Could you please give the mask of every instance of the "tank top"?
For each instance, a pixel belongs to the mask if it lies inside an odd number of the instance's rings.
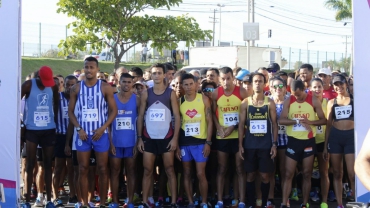
[[[265,95],[263,106],[257,107],[253,105],[252,97],[248,97],[248,112],[247,116],[246,123],[247,128],[244,140],[244,147],[247,149],[270,149],[272,145],[273,138],[272,137],[272,126],[270,117],[269,112],[269,98]]]
[[[171,97],[172,89],[168,88],[160,95],[154,94],[154,88],[150,88],[146,91],[148,92],[147,105],[147,109],[144,118],[145,119],[143,133],[143,138],[150,139],[172,139],[174,131],[171,120],[172,116]]]
[[[240,87],[236,86],[235,86],[233,91],[231,95],[227,96],[224,94],[224,90],[222,86],[217,88],[218,92],[217,103],[216,115],[221,126],[226,127],[233,126],[239,123],[239,113],[240,109],[239,109],[242,100],[240,94]],[[233,130],[233,131],[228,137],[222,138],[218,135],[215,137],[218,139],[237,139],[238,137],[238,130]]]
[[[286,132],[286,127],[287,126],[278,124],[278,146],[286,146],[287,144],[287,140],[288,140]],[[276,108],[276,115],[277,119],[279,119],[281,114],[283,110],[283,104],[275,104]],[[289,99],[290,95],[285,95],[284,98],[284,100]]]
[[[337,100],[335,97],[334,102],[334,103],[332,107],[332,111],[333,119],[334,121],[345,120],[354,120],[354,103],[352,98],[350,99],[350,103],[347,105],[339,105],[337,104]]]
[[[184,96],[180,98],[180,112],[182,119],[182,125],[180,130],[180,134],[179,145],[183,146],[185,145],[189,145],[204,144],[204,141],[207,137],[207,132],[206,113],[204,109],[205,107],[203,100],[202,94],[197,93],[195,99],[192,101],[187,101]]]
[[[321,126],[316,126],[316,133],[315,140],[316,144],[317,144],[321,143],[325,141],[325,137],[326,125],[319,125]],[[325,116],[326,118],[327,112],[327,106],[328,100],[325,98],[323,98],[322,104],[322,108]],[[316,120],[320,120],[319,119],[316,113]]]
[[[56,125],[56,132],[59,134],[66,134],[69,122],[68,109],[69,99],[68,101],[64,95],[64,92],[60,92],[59,95],[59,106],[58,119]]]
[[[94,134],[93,130],[95,130],[103,126],[107,120],[108,116],[108,106],[101,89],[102,84],[102,80],[97,80],[96,84],[91,87],[86,86],[84,81],[80,81],[80,89],[79,93],[77,97],[76,108],[78,109],[77,114],[77,120],[81,127],[89,136]],[[104,133],[107,133],[107,129],[105,129]]]
[[[131,147],[135,146],[136,140],[136,128],[137,110],[136,95],[133,93],[130,98],[126,103],[122,103],[118,98],[118,94],[114,94],[114,98],[117,105],[118,113],[116,117],[112,123],[112,140],[113,144],[117,147]]]
[[[312,101],[313,97],[309,94],[307,94],[305,101],[301,103],[297,102],[296,97],[294,96],[290,96],[290,104],[288,114],[288,118],[291,119],[295,120],[300,119],[306,116],[308,120],[312,121],[316,119],[316,113],[313,106]],[[312,131],[308,131],[300,124],[293,124],[295,125],[291,125],[287,126],[287,135],[293,137],[297,139],[306,140],[312,138],[316,136],[316,126],[311,125],[311,127]]]
[[[54,120],[53,99],[53,92],[51,87],[45,87],[44,90],[40,90],[36,82],[36,78],[31,80],[32,83],[31,90],[28,98],[26,98],[25,105],[24,122],[26,126],[26,129],[31,130],[44,130],[55,129],[56,125]]]

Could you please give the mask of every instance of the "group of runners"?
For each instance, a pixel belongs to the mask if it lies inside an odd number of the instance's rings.
[[[294,78],[290,77],[275,63],[251,73],[246,69],[216,68],[188,73],[184,70],[176,71],[172,64],[155,64],[144,72],[139,68],[130,70],[120,67],[106,78],[100,71],[98,61],[92,56],[84,60],[83,74],[76,73],[64,77],[54,76],[51,67],[43,66],[22,84],[21,98],[24,102],[21,137],[23,146],[23,171],[25,208],[31,207],[30,202],[32,194],[36,199],[34,206],[61,207],[60,190],[67,175],[69,190],[69,203],[77,207],[120,207],[120,189],[127,188],[123,207],[133,208],[141,193],[141,207],[161,207],[167,202],[170,207],[182,206],[207,208],[214,205],[219,208],[229,206],[241,208],[248,207],[289,207],[289,198],[297,200],[297,186],[302,190],[302,207],[309,207],[309,199],[321,198],[320,208],[326,208],[330,189],[336,197],[338,207],[343,207],[342,197],[343,169],[350,187],[346,195],[348,201],[354,199],[354,138],[353,80],[324,67],[315,74],[310,64],[302,65]],[[281,185],[282,195],[282,204],[276,206],[274,202],[276,175]],[[312,177],[316,174],[320,179],[318,188],[311,186]],[[158,189],[157,203],[152,197],[155,181]],[[233,187],[233,199],[230,203],[229,186]],[[297,175],[301,176],[302,186],[296,184]],[[331,182],[333,189],[329,185],[329,171],[333,176]],[[188,203],[184,203],[185,195]]]

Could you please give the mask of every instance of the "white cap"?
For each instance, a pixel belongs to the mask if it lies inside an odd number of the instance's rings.
[[[331,76],[332,74],[331,70],[327,68],[322,68],[318,71],[318,75],[321,74],[325,74]]]

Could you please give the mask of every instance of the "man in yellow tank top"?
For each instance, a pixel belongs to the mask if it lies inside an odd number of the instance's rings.
[[[301,207],[308,207],[308,200],[311,187],[311,179],[314,157],[316,150],[315,138],[316,134],[316,126],[324,125],[326,124],[326,120],[320,101],[315,97],[309,94],[305,93],[305,84],[300,80],[294,80],[291,84],[291,90],[292,94],[290,98],[285,100],[283,109],[278,124],[287,126],[288,143],[286,153],[286,174],[285,181],[283,185],[283,195],[282,208],[286,207],[288,198],[291,190],[293,176],[298,162],[302,163],[303,173],[303,182],[302,186],[303,200]],[[318,120],[316,117],[317,113]]]
[[[218,200],[217,204],[219,208],[223,208],[223,201],[222,201],[225,177],[229,163],[228,162],[229,154],[234,154],[235,158],[236,170],[238,177],[239,192],[240,208],[245,207],[245,173],[242,160],[238,155],[238,132],[239,110],[241,101],[247,97],[247,91],[243,88],[234,85],[234,78],[232,69],[228,67],[224,67],[219,70],[220,74],[220,86],[212,93],[213,105],[212,104],[213,111],[213,120],[217,129],[217,156],[218,162],[217,185]]]
[[[195,80],[195,77],[191,74],[186,73],[182,75],[180,81],[185,93],[186,94],[179,99],[180,105],[180,112],[182,119],[182,123],[180,131],[179,143],[179,147],[176,152],[178,159],[182,161],[184,177],[184,186],[187,196],[193,196],[192,189],[192,162],[194,159],[196,166],[196,170],[199,183],[200,194],[202,198],[202,202],[199,207],[207,206],[208,182],[205,173],[206,164],[210,153],[212,142],[212,136],[213,128],[211,106],[208,97],[197,92],[198,84]],[[188,197],[189,203],[188,208],[196,208],[192,197]]]

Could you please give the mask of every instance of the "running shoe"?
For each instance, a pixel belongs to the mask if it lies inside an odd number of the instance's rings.
[[[109,206],[109,208],[119,208],[119,205],[116,203],[110,203]]]
[[[134,208],[134,204],[132,203],[128,203],[127,206],[127,208]]]
[[[133,200],[133,202],[134,204],[142,202],[141,201],[141,200],[138,194],[136,193],[134,193]]]
[[[216,205],[217,207],[218,208],[223,208],[223,202],[222,201],[218,201]]]
[[[159,199],[158,202],[155,203],[155,207],[158,208],[164,207],[163,206],[163,200],[161,199]]]
[[[347,193],[346,200],[350,202],[356,201],[355,200],[355,199],[353,195],[355,194],[351,191],[353,190],[349,190]]]
[[[332,202],[336,201],[336,197],[334,191],[332,190],[330,190],[328,194],[328,201]]]
[[[313,191],[311,192],[310,193],[310,198],[312,202],[319,202],[320,199],[317,191]]]
[[[50,201],[46,203],[45,208],[56,208],[56,207],[53,202]]]
[[[246,207],[245,203],[241,202],[239,203],[238,204],[238,208],[246,208]]]
[[[81,202],[77,202],[76,204],[75,202],[74,208],[81,208],[82,207],[82,203]]]
[[[233,208],[237,208],[239,204],[239,200],[235,199],[233,201],[232,199],[231,206]]]
[[[31,204],[28,202],[24,203],[23,202],[20,206],[20,208],[31,208]]]
[[[201,203],[200,206],[200,208],[208,208],[208,207],[207,203]]]
[[[323,201],[320,205],[320,208],[328,208],[328,204],[324,202]]]
[[[309,203],[305,204],[301,204],[300,208],[309,208]]]
[[[291,194],[290,199],[293,200],[298,201],[299,200],[298,193],[297,189],[295,188],[293,188]]]
[[[107,197],[107,203],[111,203],[113,199],[112,198],[112,192],[108,192]]]
[[[69,197],[68,204],[68,205],[72,205],[77,203],[78,201],[77,196],[73,196],[75,197]]]
[[[66,191],[65,191],[64,187],[59,187],[59,190],[58,188],[59,195],[63,196],[66,195]]]
[[[269,199],[266,204],[266,208],[274,208],[275,207],[273,201],[270,199]]]
[[[55,207],[64,207],[63,202],[58,198],[54,200],[53,203]]]
[[[34,204],[35,207],[41,207],[45,206],[45,204],[44,197],[39,197],[37,198],[36,199],[36,200]]]
[[[261,208],[262,206],[262,199],[256,199],[256,208]]]

